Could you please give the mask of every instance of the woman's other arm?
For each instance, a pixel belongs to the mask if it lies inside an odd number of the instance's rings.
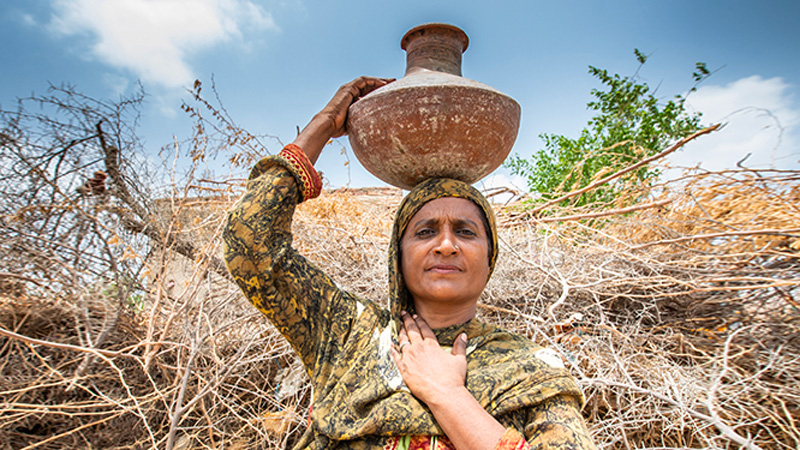
[[[401,352],[393,348],[393,355],[404,380],[414,396],[426,404],[449,439],[458,450],[516,449],[581,450],[595,450],[594,446],[584,425],[577,400],[570,396],[556,396],[545,401],[528,411],[528,421],[525,425],[525,436],[514,430],[505,428],[501,423],[487,412],[465,387],[467,366],[466,355],[467,340],[463,334],[456,339],[451,352],[447,352],[439,345],[434,333],[423,319],[402,313],[404,325],[400,332],[400,342],[408,342]]]
[[[392,350],[395,361],[406,384],[413,395],[426,404],[448,438],[458,450],[484,450],[493,449],[505,432],[505,427],[484,410],[480,404],[465,387],[467,367],[466,352],[466,334],[459,335],[453,344],[452,352],[445,351],[439,344],[433,331],[421,317],[402,312],[401,317],[403,321],[399,339],[404,348]]]

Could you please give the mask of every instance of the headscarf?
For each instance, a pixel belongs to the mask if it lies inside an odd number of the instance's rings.
[[[403,278],[401,267],[400,243],[406,228],[416,213],[427,203],[440,198],[453,197],[468,199],[478,207],[485,219],[488,228],[486,232],[489,239],[489,276],[493,271],[496,264],[498,252],[497,226],[494,212],[486,198],[474,187],[464,182],[452,179],[442,178],[431,178],[416,185],[402,201],[397,211],[393,227],[389,251],[389,290],[392,316],[397,317],[401,311],[413,312],[413,304]]]

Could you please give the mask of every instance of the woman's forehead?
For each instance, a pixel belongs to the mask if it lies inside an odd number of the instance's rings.
[[[483,214],[475,203],[468,199],[457,197],[443,197],[428,202],[419,209],[410,220],[410,225],[422,220],[435,219],[468,219],[479,222],[483,220]]]

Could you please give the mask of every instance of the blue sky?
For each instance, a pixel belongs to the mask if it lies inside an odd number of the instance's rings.
[[[766,1],[602,1],[410,1],[384,3],[348,0],[5,0],[0,7],[0,106],[11,108],[16,98],[46,91],[48,84],[70,83],[89,96],[116,99],[142,83],[148,95],[139,132],[155,158],[160,147],[190,134],[189,121],[178,108],[194,78],[209,86],[213,80],[229,114],[252,133],[273,135],[286,144],[327,101],[339,85],[362,74],[401,78],[405,67],[405,55],[398,43],[406,30],[426,22],[448,22],[463,28],[472,40],[463,60],[463,76],[491,85],[516,99],[522,105],[522,124],[513,152],[528,156],[541,147],[540,132],[576,136],[592,115],[584,108],[597,82],[586,72],[589,64],[628,76],[637,70],[634,47],[651,56],[638,75],[666,99],[690,89],[695,62],[703,61],[716,73],[689,97],[689,106],[703,112],[707,122],[725,121],[725,129],[690,145],[671,160],[676,165],[702,165],[712,170],[732,166],[749,152],[751,166],[799,167],[800,150],[800,30],[795,23],[800,15],[800,3],[794,0]],[[331,187],[383,185],[354,162],[347,167],[340,150],[348,143],[345,137],[326,150],[318,165]],[[488,183],[516,183],[503,168]],[[273,153],[281,149],[278,140],[266,142]]]

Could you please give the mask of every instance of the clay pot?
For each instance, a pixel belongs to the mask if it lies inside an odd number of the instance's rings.
[[[419,182],[432,177],[454,178],[470,183],[476,182],[498,168],[510,152],[517,135],[520,119],[520,106],[510,97],[485,84],[461,77],[461,56],[468,46],[468,37],[460,28],[445,24],[426,24],[410,29],[402,39],[401,46],[407,53],[407,70],[403,78],[374,91],[350,106],[347,122],[348,135],[354,154],[368,171],[385,182],[404,189],[410,189]]]

